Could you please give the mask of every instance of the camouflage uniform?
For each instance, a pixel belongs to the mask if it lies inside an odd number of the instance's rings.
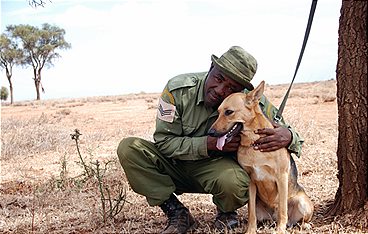
[[[220,151],[212,152],[207,150],[207,132],[218,115],[217,110],[204,106],[204,84],[207,73],[192,73],[178,76],[170,79],[160,97],[156,121],[156,129],[154,135],[154,143],[135,137],[130,137],[122,140],[118,148],[119,159],[131,186],[134,191],[146,197],[148,202],[151,206],[160,205],[169,198],[172,193],[180,194],[185,192],[194,193],[208,193],[213,195],[213,201],[222,212],[233,211],[242,206],[248,201],[248,191],[249,177],[236,161],[235,153],[225,153]],[[287,149],[299,157],[301,152],[302,139],[292,128],[281,121],[280,123],[288,128],[292,134],[292,141]],[[278,111],[266,98],[262,97],[260,104],[262,110],[271,120]]]

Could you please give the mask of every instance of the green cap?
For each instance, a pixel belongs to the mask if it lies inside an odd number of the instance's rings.
[[[253,90],[254,88],[250,82],[254,76],[256,72],[257,68],[257,63],[256,59],[242,48],[238,46],[233,46],[219,58],[214,55],[211,56],[212,62],[226,75],[230,78],[243,85],[249,90]]]

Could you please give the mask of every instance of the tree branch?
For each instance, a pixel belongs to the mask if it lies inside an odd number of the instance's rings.
[[[28,0],[30,6],[35,7],[35,8],[40,6],[44,7],[46,3],[46,1],[44,0]],[[51,4],[51,0],[47,0],[50,2]]]

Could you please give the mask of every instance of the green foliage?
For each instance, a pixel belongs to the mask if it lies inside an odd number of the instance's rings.
[[[57,51],[63,49],[68,49],[72,46],[64,38],[65,30],[47,23],[44,23],[41,28],[29,25],[7,25],[4,35],[4,39],[1,39],[1,47],[10,44],[15,46],[16,50],[20,57],[15,62],[25,67],[30,66],[33,68],[33,77],[35,85],[37,97],[37,100],[40,100],[40,88],[44,91],[41,85],[41,72],[44,67],[51,67],[56,59],[61,57]],[[6,38],[10,39],[7,42]]]
[[[72,46],[64,40],[65,30],[55,26],[46,23],[40,28],[29,25],[8,25],[6,28],[6,32],[8,32],[11,37],[15,39],[20,47],[22,48],[25,59],[23,62],[23,65],[30,65],[36,69],[41,69],[45,66],[53,66],[53,60],[60,57],[60,54],[55,50],[60,49],[68,49]]]
[[[21,64],[21,63],[23,56],[22,50],[19,47],[14,38],[12,38],[6,33],[4,33],[0,35],[0,67],[6,69],[6,74],[8,78],[11,77],[11,71],[13,66],[17,64]]]
[[[2,86],[1,89],[1,100],[5,100],[3,101],[7,100],[7,99],[9,95],[8,89],[6,87]]]

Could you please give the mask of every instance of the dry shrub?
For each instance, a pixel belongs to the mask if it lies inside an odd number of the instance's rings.
[[[336,142],[337,138],[337,123],[330,123],[335,127],[325,128],[321,128],[315,118],[310,118],[311,115],[310,110],[306,109],[298,111],[290,106],[285,112],[285,118],[287,118],[288,123],[294,127],[304,140],[301,158],[295,158],[298,166],[300,181],[306,188],[307,192],[315,202],[329,199],[333,196],[337,189],[338,183],[336,175],[337,173],[337,159],[336,152],[337,146]]]
[[[61,146],[67,145],[67,138],[68,134],[65,129],[56,128],[53,124],[53,119],[43,114],[37,118],[32,118],[27,120],[23,120],[14,118],[9,118],[1,120],[1,159],[6,160],[12,157],[17,157],[21,158],[29,155],[33,155],[47,151],[56,151]]]
[[[1,211],[3,215],[7,213],[12,213],[11,217],[7,218],[5,225],[1,227],[0,231],[4,232],[27,233],[33,232],[40,233],[47,233],[55,231],[69,233],[81,229],[87,231],[95,230],[95,226],[102,225],[98,221],[98,216],[97,201],[95,201],[93,193],[97,192],[92,190],[91,185],[86,184],[83,190],[74,186],[64,190],[58,190],[51,184],[40,184],[32,188],[32,190],[20,197],[16,195],[8,195],[2,202],[4,209]],[[84,217],[94,217],[96,222],[91,222],[89,227],[84,226]],[[21,207],[11,202],[15,199],[22,205]]]
[[[290,91],[289,95],[289,99],[303,99],[306,104],[308,103],[315,104],[326,102],[332,102],[336,100],[336,80],[329,80],[322,82],[298,83],[294,83]],[[277,100],[273,103],[281,103],[281,101],[284,97],[288,89],[288,85],[270,85],[266,86],[266,91],[267,97],[271,100]]]
[[[61,110],[56,112],[56,114],[63,115],[68,115],[72,112],[71,111],[70,109],[63,109]]]
[[[116,222],[123,223],[124,213],[128,211],[124,206],[121,213],[104,223],[101,211],[101,203],[99,195],[98,184],[97,180],[80,175],[72,177],[59,175],[61,176],[51,177],[48,181],[35,183],[23,182],[13,182],[3,183],[0,191],[3,197],[0,202],[0,233],[48,233],[52,232],[63,233],[93,233],[97,230],[104,230],[103,233],[119,233],[121,230],[121,225],[116,225]],[[119,189],[128,189],[128,185],[125,181],[122,171],[116,161],[113,161],[103,177],[104,185],[109,187],[109,191],[112,198],[116,197]],[[68,166],[60,171],[69,171]],[[71,164],[76,162],[68,162]]]
[[[22,101],[20,102],[14,102],[12,106],[37,106],[38,104],[37,102],[29,101]]]
[[[62,110],[67,110],[68,108],[79,107],[77,106],[82,106],[85,104],[83,103],[72,103],[70,104],[59,104],[55,106],[58,108],[65,108]]]
[[[337,98],[335,94],[327,94],[329,93],[325,94],[320,97],[322,103],[323,102],[334,102],[336,99]]]

